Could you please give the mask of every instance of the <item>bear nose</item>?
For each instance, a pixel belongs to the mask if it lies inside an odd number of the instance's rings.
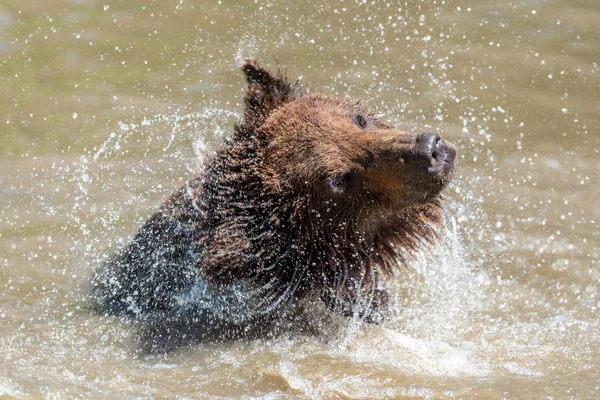
[[[422,165],[423,172],[431,173],[435,173],[439,172],[443,169],[448,157],[448,145],[443,141],[439,135],[431,133],[423,133],[418,135],[416,139],[415,159]]]

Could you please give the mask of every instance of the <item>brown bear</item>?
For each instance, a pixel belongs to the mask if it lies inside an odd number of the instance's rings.
[[[304,299],[322,299],[331,310],[344,315],[354,315],[370,322],[381,322],[388,299],[385,283],[416,249],[437,239],[442,223],[441,191],[451,180],[456,152],[452,145],[431,133],[404,133],[382,120],[357,101],[307,93],[280,73],[274,74],[262,68],[254,61],[247,61],[242,68],[248,82],[243,121],[235,127],[225,146],[206,163],[199,174],[173,194],[141,228],[130,244],[96,272],[92,288],[96,308],[107,313],[135,316],[141,320],[193,319],[196,324],[219,327],[221,323],[241,327],[293,308]]]

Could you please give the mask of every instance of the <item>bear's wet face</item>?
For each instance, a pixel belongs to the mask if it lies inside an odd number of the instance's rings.
[[[318,96],[309,96],[286,104],[270,115],[258,129],[268,142],[265,159],[270,170],[269,175],[275,177],[272,182],[289,193],[295,191],[303,196],[310,195],[323,199],[335,200],[338,209],[355,211],[357,218],[380,219],[399,214],[408,207],[426,204],[437,197],[441,191],[451,180],[456,153],[455,149],[438,135],[427,133],[414,134],[398,131],[391,124],[376,117],[362,105],[351,100]],[[340,211],[328,206],[335,213]]]
[[[131,243],[96,272],[92,289],[97,308],[105,312],[131,315],[145,321],[177,321],[177,327],[194,320],[194,328],[214,339],[229,337],[227,332],[249,332],[251,325],[260,330],[266,320],[286,313],[304,300],[322,299],[331,310],[344,315],[358,315],[368,321],[378,323],[383,317],[388,299],[386,283],[414,252],[437,238],[442,227],[441,192],[451,179],[456,156],[454,147],[434,133],[404,133],[378,117],[357,101],[305,93],[297,82],[291,82],[279,73],[273,74],[249,60],[242,68],[248,81],[243,120],[234,130],[222,150],[206,163],[200,173],[172,195],[141,228]]]

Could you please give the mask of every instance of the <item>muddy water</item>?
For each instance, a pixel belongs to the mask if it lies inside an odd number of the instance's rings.
[[[0,5],[0,351],[0,398],[130,397],[232,398],[600,398],[600,231],[599,140],[600,116],[600,4],[595,0],[569,0],[384,2],[370,1],[291,2],[171,1],[149,2],[4,0]],[[122,321],[90,315],[84,308],[82,284],[107,251],[120,247],[165,196],[192,174],[206,150],[218,145],[239,116],[243,81],[237,66],[249,56],[275,67],[275,58],[314,91],[359,98],[407,130],[436,131],[456,142],[461,154],[458,176],[448,195],[448,232],[440,245],[418,258],[398,281],[397,316],[380,327],[352,323],[335,338],[293,336],[261,341],[187,347],[167,354],[148,355],[138,352],[135,327]]]

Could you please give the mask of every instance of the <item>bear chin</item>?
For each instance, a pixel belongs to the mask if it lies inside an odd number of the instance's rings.
[[[139,230],[131,242],[95,271],[90,287],[93,308],[101,313],[133,317],[164,344],[176,336],[196,336],[210,341],[269,336],[275,326],[286,330],[304,324],[306,304],[318,304],[339,316],[352,316],[374,324],[384,320],[389,299],[388,288],[414,252],[435,241],[442,230],[442,191],[451,181],[456,159],[456,148],[434,133],[404,133],[369,111],[365,105],[353,100],[305,93],[298,82],[262,68],[254,61],[247,61],[242,67],[248,83],[242,122],[235,126],[223,149],[206,161],[198,174],[171,195]]]

